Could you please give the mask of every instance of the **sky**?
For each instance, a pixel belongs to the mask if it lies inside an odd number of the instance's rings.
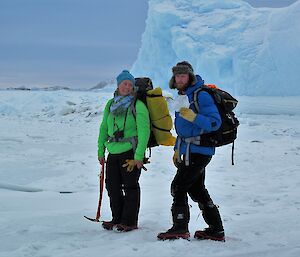
[[[102,80],[113,77],[124,68],[129,69],[136,58],[140,44],[142,32],[144,31],[147,12],[147,0],[132,0],[128,1],[114,0],[85,0],[0,0],[0,85],[13,84],[32,85],[44,84],[75,87],[92,87]]]
[[[73,88],[90,88],[104,80],[114,78],[124,69],[130,69],[136,59],[141,42],[142,34],[145,28],[145,21],[147,16],[148,0],[132,0],[128,1],[118,0],[90,0],[84,1],[71,0],[0,0],[0,88],[19,86],[67,86]],[[280,7],[289,5],[296,0],[247,0],[250,4],[256,7],[266,6],[271,7]]]

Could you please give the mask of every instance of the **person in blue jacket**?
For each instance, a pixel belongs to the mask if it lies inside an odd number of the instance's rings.
[[[171,184],[171,193],[173,197],[172,211],[173,225],[168,231],[157,234],[158,239],[176,239],[181,238],[188,239],[190,236],[188,225],[190,217],[188,201],[188,194],[193,201],[197,202],[202,213],[203,218],[208,225],[208,228],[196,231],[194,237],[198,239],[210,239],[220,241],[225,241],[225,236],[221,218],[218,208],[213,202],[205,186],[205,168],[209,163],[215,152],[215,148],[201,146],[201,135],[207,133],[218,130],[221,125],[221,118],[213,99],[208,92],[200,89],[205,83],[199,75],[194,75],[193,66],[189,63],[185,61],[176,64],[172,69],[173,75],[168,86],[172,89],[177,89],[179,94],[187,96],[190,104],[189,108],[181,108],[180,111],[175,113],[175,128],[178,135],[174,149],[173,162],[177,168],[177,172]],[[199,108],[199,112],[197,113],[194,102],[196,98]],[[200,92],[195,94],[195,90]]]

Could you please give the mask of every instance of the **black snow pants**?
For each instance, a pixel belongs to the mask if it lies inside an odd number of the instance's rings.
[[[192,200],[198,203],[199,207],[202,211],[203,218],[209,226],[217,230],[223,230],[222,223],[219,212],[217,208],[214,204],[205,186],[205,168],[209,163],[212,157],[196,153],[190,153],[190,166],[185,166],[184,160],[179,164],[177,172],[172,182],[171,187],[171,193],[173,197],[172,213],[173,217],[173,222],[176,223],[181,224],[182,227],[186,227],[188,223],[190,218],[188,202],[188,194]]]
[[[124,153],[118,154],[109,154],[107,159],[106,180],[106,187],[110,201],[110,206],[112,214],[112,221],[117,224],[123,224],[129,226],[137,226],[138,220],[138,216],[140,205],[140,193],[139,178],[141,173],[140,169],[135,168],[130,172],[126,171],[126,167],[122,167],[126,160],[134,159],[134,154],[132,150]]]

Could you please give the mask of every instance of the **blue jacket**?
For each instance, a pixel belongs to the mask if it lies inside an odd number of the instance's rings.
[[[198,114],[193,103],[193,92],[197,89],[203,86],[204,82],[200,76],[196,75],[197,80],[196,84],[187,87],[184,93],[188,96],[190,107],[197,115],[194,121],[190,122],[179,116],[179,112],[175,112],[175,128],[178,136],[176,142],[174,149],[178,149],[178,137],[182,137],[184,138],[198,136],[201,134],[210,132],[218,130],[221,125],[221,118],[213,99],[208,92],[202,91],[198,94],[199,113]],[[215,151],[215,147],[208,147],[198,146],[191,143],[190,150],[191,153],[199,153],[205,155],[214,155]],[[187,143],[182,142],[179,151],[180,155],[184,155],[186,152]]]

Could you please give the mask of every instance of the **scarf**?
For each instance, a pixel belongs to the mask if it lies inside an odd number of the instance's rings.
[[[112,103],[110,107],[110,111],[114,116],[121,115],[125,114],[126,113],[129,106],[133,103],[134,99],[135,98],[131,95],[127,95],[129,96],[115,96],[113,99]]]

